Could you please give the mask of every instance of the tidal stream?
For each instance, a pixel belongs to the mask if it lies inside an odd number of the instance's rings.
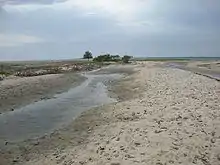
[[[89,74],[83,74],[87,79],[80,85],[76,87],[72,88],[67,92],[55,95],[52,99],[42,100],[18,109],[12,112],[5,113],[0,115],[0,143],[4,143],[6,141],[15,141],[26,140],[32,138],[36,138],[42,136],[62,127],[63,126],[69,123],[81,113],[86,110],[90,109],[94,107],[118,101],[115,99],[109,97],[107,88],[106,84],[111,81],[119,79],[123,74]]]

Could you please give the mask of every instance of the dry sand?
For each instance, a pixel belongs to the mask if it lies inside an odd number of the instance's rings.
[[[53,97],[55,94],[63,92],[68,89],[72,86],[77,85],[82,82],[84,78],[76,74],[70,74],[72,73],[68,74],[56,74],[39,76],[31,77],[27,77],[21,78],[17,77],[0,81],[0,113],[2,113],[13,110],[16,108],[18,108],[39,100],[46,99]]]
[[[20,151],[21,157],[14,157],[14,164],[37,165],[137,165],[166,165],[170,164],[195,165],[220,165],[220,82],[189,72],[177,69],[157,67],[153,62],[142,64],[142,67],[138,67],[136,73],[126,78],[118,84],[112,90],[120,96],[126,96],[126,100],[121,100],[120,102],[104,106],[84,113],[67,128],[50,136],[40,140],[32,147],[29,146],[23,147],[23,152]],[[130,92],[123,93],[123,89],[127,89]]]

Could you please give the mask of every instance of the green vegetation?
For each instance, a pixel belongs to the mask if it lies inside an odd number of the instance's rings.
[[[1,64],[0,67],[0,75],[4,75],[7,76],[11,75],[11,68],[7,65],[5,65]]]
[[[83,57],[83,59],[88,59],[88,60],[93,58],[92,53],[90,51],[86,51]]]
[[[93,59],[94,62],[119,62],[128,63],[129,61],[132,57],[133,56],[128,56],[126,55],[122,57],[119,56],[121,55],[115,55],[106,54],[98,56]]]
[[[2,75],[9,76],[11,73],[4,71],[0,71],[0,75]]]
[[[93,59],[93,61],[98,62],[117,62],[121,60],[120,56],[118,55],[114,55],[107,54],[98,56],[97,57]]]
[[[132,57],[133,56],[124,55],[126,56],[122,57],[122,62],[125,63],[129,63],[129,61]]]

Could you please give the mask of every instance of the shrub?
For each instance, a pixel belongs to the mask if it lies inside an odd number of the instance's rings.
[[[129,63],[129,60],[133,57],[131,56],[126,55],[122,57],[122,62],[125,63]]]

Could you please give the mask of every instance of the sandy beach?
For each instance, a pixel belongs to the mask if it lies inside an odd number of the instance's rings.
[[[38,139],[26,141],[18,144],[6,144],[5,150],[1,150],[0,157],[1,164],[50,165],[137,165],[166,165],[170,164],[195,165],[220,165],[220,159],[220,84],[218,81],[187,71],[174,68],[162,67],[158,63],[150,62],[142,62],[142,64],[137,64],[134,69],[134,73],[126,76],[110,88],[111,92],[118,96],[119,102],[101,106],[90,110],[83,113],[67,127],[52,134]]]

